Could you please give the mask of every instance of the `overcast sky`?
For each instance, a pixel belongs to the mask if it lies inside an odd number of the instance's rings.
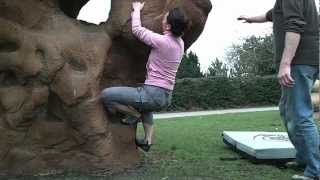
[[[239,43],[242,38],[253,35],[262,36],[266,34],[270,34],[272,31],[272,23],[254,24],[245,24],[236,20],[239,15],[258,15],[263,14],[273,7],[275,0],[212,0],[213,7],[204,30],[202,34],[189,50],[193,51],[198,55],[202,70],[205,71],[210,64],[210,62],[217,57],[222,61],[224,61],[225,50],[234,43]],[[107,20],[110,9],[110,0],[92,0],[81,10],[78,18],[90,22],[98,24],[99,23]]]

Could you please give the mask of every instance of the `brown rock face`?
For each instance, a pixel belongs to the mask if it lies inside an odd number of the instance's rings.
[[[103,88],[116,85],[132,85],[143,82],[145,75],[145,66],[149,49],[132,36],[130,19],[131,1],[125,0],[112,0],[112,6],[109,20],[105,23],[98,26],[80,22],[75,19],[81,7],[89,0],[0,0],[0,174],[11,174],[16,175],[41,173],[53,170],[69,170],[87,172],[99,170],[116,170],[134,165],[140,158],[134,144],[135,130],[117,123],[117,117],[108,117],[100,101],[92,104],[89,99],[98,95]],[[210,0],[146,0],[146,6],[142,13],[143,25],[157,32],[161,32],[161,18],[171,7],[182,6],[191,20],[190,28],[185,35],[186,49],[198,38],[202,31],[208,14],[211,9]]]

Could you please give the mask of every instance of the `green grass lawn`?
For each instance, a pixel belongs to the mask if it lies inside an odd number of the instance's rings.
[[[244,131],[283,131],[283,126],[277,111],[269,112],[245,113],[220,115],[197,117],[180,118],[161,120],[156,120],[156,124],[154,144],[150,153],[144,153],[142,166],[137,169],[108,177],[96,177],[69,175],[61,177],[44,177],[38,179],[61,179],[70,180],[113,179],[117,180],[128,179],[153,179],[162,180],[170,179],[210,180],[285,180],[290,178],[295,171],[287,169],[280,169],[274,165],[262,164],[256,164],[245,159],[236,158],[236,160],[223,161],[219,158],[232,158],[240,156],[227,147],[222,141],[221,135],[223,131],[230,130],[235,131],[239,130]],[[141,127],[140,125],[139,130],[140,135],[142,135]]]
[[[259,180],[282,180],[289,179],[296,172],[286,169],[278,169],[275,165],[259,164],[255,164],[244,159],[229,161],[222,161],[220,158],[238,157],[238,154],[229,149],[222,141],[221,133],[226,130],[238,131],[283,131],[283,126],[277,111],[269,112],[245,113],[196,117],[182,118],[167,120],[157,120],[156,127],[154,145],[151,153],[146,155],[146,161],[148,160],[152,163],[145,169],[144,176],[165,177],[169,177],[169,179],[177,179],[177,177],[193,179],[228,179],[233,180],[248,179]]]

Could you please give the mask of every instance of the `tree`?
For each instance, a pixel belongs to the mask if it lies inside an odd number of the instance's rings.
[[[116,85],[135,85],[145,78],[145,57],[151,51],[137,39],[132,37],[131,28],[125,20],[129,14],[119,13],[123,8],[130,9],[132,1],[125,0],[111,0],[111,8],[108,22],[97,25],[78,22],[75,18],[80,10],[89,0],[29,0],[25,1],[17,0],[0,0],[0,138],[0,178],[8,176],[38,175],[45,173],[66,173],[73,172],[81,174],[107,175],[114,172],[120,172],[129,167],[134,167],[139,161],[139,152],[135,144],[135,127],[125,127],[118,124],[122,116],[118,114],[109,116],[103,104],[99,100],[101,91],[105,88]],[[152,0],[144,10],[149,13],[143,19],[143,24],[153,29],[161,29],[161,23],[152,22],[161,15],[163,9],[171,9],[176,6],[181,6],[191,19],[201,19],[204,20],[189,25],[188,36],[184,37],[186,49],[198,38],[203,29],[211,6],[210,0],[197,0],[197,4],[190,1],[171,0],[168,4],[162,0]]]
[[[177,77],[178,79],[187,78],[198,78],[203,77],[203,74],[201,73],[199,60],[197,55],[194,52],[190,51],[190,52],[183,55],[183,58],[177,73]]]
[[[242,44],[238,45],[233,45],[227,53],[227,59],[230,66],[231,67],[230,72],[231,76],[235,76],[238,77],[251,75],[255,76],[257,75],[262,76],[276,74],[276,68],[275,64],[273,60],[274,53],[273,52],[273,39],[272,35],[267,35],[264,37],[259,37],[253,36],[246,38]]]
[[[220,59],[216,58],[215,61],[212,61],[208,69],[208,72],[206,74],[207,77],[211,77],[218,76],[227,77],[228,75],[228,70],[229,72],[227,65],[224,63],[218,60]]]

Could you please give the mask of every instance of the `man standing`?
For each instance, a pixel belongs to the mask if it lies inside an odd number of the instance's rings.
[[[313,85],[319,74],[319,23],[318,14],[314,0],[276,0],[274,7],[264,15],[252,17],[240,16],[237,20],[243,20],[247,23],[259,23],[272,21],[273,25],[275,57],[277,64],[279,68],[278,77],[279,82],[282,88],[282,95],[279,106],[280,110],[280,114],[283,119],[286,128],[291,141],[297,150],[296,159],[296,165],[305,167],[304,175],[294,175],[292,179],[310,180],[315,179],[319,179],[320,173],[319,132],[313,118],[313,109],[311,99],[311,90]]]

